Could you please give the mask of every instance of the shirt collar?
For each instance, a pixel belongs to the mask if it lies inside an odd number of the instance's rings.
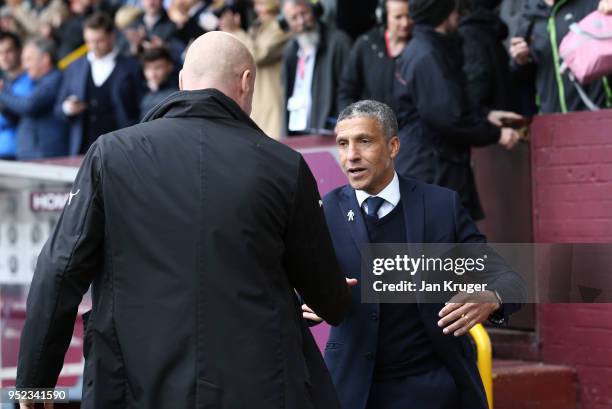
[[[100,58],[96,58],[93,52],[91,52],[91,51],[87,53],[87,58],[90,63],[90,64],[97,63],[109,63],[115,60],[118,55],[119,51],[116,47],[111,52],[104,56]]]
[[[391,182],[380,192],[374,196],[380,197],[391,204],[395,207],[399,203],[400,199],[400,191],[398,175],[394,171],[394,176]],[[355,190],[356,197],[359,205],[361,207],[364,201],[372,195],[369,194],[362,190]]]

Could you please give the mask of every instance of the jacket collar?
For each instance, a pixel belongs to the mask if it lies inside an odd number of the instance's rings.
[[[190,91],[178,91],[170,95],[149,111],[141,122],[146,122],[161,118],[178,118],[195,117],[211,119],[228,119],[238,121],[249,126],[255,130],[261,130],[243,110],[239,107],[237,103],[218,90],[210,88],[209,89]]]

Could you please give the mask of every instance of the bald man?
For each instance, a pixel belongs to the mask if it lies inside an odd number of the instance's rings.
[[[301,155],[265,135],[249,118],[255,75],[254,60],[241,43],[228,33],[212,32],[199,37],[189,48],[180,77],[180,89],[151,111],[141,124],[100,136],[87,153],[57,227],[41,252],[30,290],[26,323],[22,334],[17,380],[17,387],[42,388],[55,386],[71,336],[79,303],[91,284],[93,309],[83,316],[85,363],[82,408],[110,409],[129,408],[290,409],[339,408],[328,372],[302,317],[296,293],[329,323],[338,324],[350,308],[349,291],[337,263],[325,222],[315,181]]]

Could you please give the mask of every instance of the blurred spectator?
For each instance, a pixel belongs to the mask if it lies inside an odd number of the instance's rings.
[[[205,14],[211,1],[195,0],[173,0],[168,10],[168,16],[173,21],[177,28],[176,37],[185,44],[189,44],[191,40],[196,38],[205,32],[202,25],[201,17],[207,15],[215,19],[213,24],[216,26],[217,22],[212,13]]]
[[[22,53],[22,64],[32,82],[32,92],[25,96],[17,95],[4,85],[0,94],[0,104],[15,115],[20,117],[17,129],[17,160],[28,160],[59,156],[64,156],[68,154],[68,143],[65,124],[54,116],[53,109],[54,102],[60,86],[62,75],[55,67],[55,46],[51,40],[40,38],[27,42]]]
[[[92,14],[96,12],[105,12],[110,15],[114,14],[115,9],[105,0],[69,0],[69,3],[71,15],[57,31],[56,36],[58,43],[58,58],[61,59],[79,47],[84,44],[83,33],[83,25],[86,19]]]
[[[26,38],[27,34],[24,29],[16,20],[13,16],[10,6],[6,5],[0,8],[0,31],[11,32],[17,34],[19,38]]]
[[[132,55],[139,55],[145,49],[156,47],[169,46],[176,33],[176,25],[171,21],[163,7],[162,0],[142,0],[142,6],[144,13],[138,16],[132,24],[124,31],[130,46],[130,51]]]
[[[30,36],[41,36],[49,38],[53,36],[54,31],[58,29],[69,16],[69,11],[63,0],[9,0],[8,3],[11,9],[14,18],[26,32]]]
[[[234,6],[222,6],[214,12],[218,20],[218,30],[230,33],[237,37],[242,43],[247,44],[249,39],[247,34],[242,27],[242,17],[238,9]]]
[[[140,118],[144,117],[145,114],[168,96],[178,90],[178,80],[175,74],[175,68],[173,60],[167,49],[162,47],[146,49],[140,57],[142,67],[147,84],[148,91],[144,96],[140,104]]]
[[[87,55],[78,59],[67,68],[57,100],[55,110],[57,115],[69,123],[70,135],[70,155],[84,154],[91,144],[101,135],[117,129],[135,124],[140,118],[139,105],[144,86],[138,62],[133,58],[121,56],[115,46],[115,35],[111,18],[106,13],[95,13],[87,19],[84,25],[84,38],[89,50]]]
[[[229,21],[227,15],[222,15],[220,19],[220,29],[232,33],[242,40],[252,53],[257,67],[257,73],[255,83],[255,91],[253,99],[251,117],[265,133],[275,139],[280,139],[281,133],[283,96],[281,84],[279,80],[281,74],[282,56],[283,49],[291,35],[282,30],[276,18],[280,9],[280,0],[254,0],[254,6],[257,18],[250,30],[247,37],[240,28],[239,14],[234,14]]]
[[[410,0],[410,12],[415,24],[412,38],[398,62],[398,111],[401,146],[396,162],[397,174],[450,188],[458,192],[464,205],[475,221],[484,217],[478,196],[470,161],[470,147],[499,143],[508,148],[516,144],[519,137],[517,132],[509,128],[499,129],[490,122],[500,123],[506,116],[516,119],[516,115],[493,111],[488,122],[484,113],[472,110],[465,89],[465,83],[462,67],[462,51],[456,35],[458,27],[459,14],[454,0]]]
[[[464,71],[466,76],[468,97],[475,107],[481,107],[487,113],[492,110],[509,110],[515,108],[510,69],[510,57],[503,43],[508,36],[508,28],[506,24],[499,16],[496,10],[502,0],[468,0],[468,10],[465,16],[460,20],[459,31],[462,39],[464,59]]]
[[[534,82],[541,112],[545,113],[578,111],[587,109],[567,76],[561,74],[559,68],[561,63],[558,53],[560,43],[569,30],[570,25],[578,22],[590,13],[597,9],[599,0],[569,0],[565,1],[543,0],[526,0],[517,33],[511,40],[510,52],[515,64],[514,68]],[[592,101],[600,107],[604,107],[612,102],[607,96],[612,96],[612,90],[607,78],[584,86],[586,92]]]
[[[21,41],[14,33],[6,32],[0,32],[0,68],[2,71],[2,79],[3,87],[15,96],[24,97],[30,95],[32,91],[32,82],[22,68],[21,61]],[[19,117],[6,108],[0,110],[0,160],[15,159],[17,148],[17,126]]]
[[[408,0],[384,0],[380,14],[380,24],[358,38],[353,47],[341,79],[338,91],[340,110],[359,100],[369,99],[385,103],[397,111],[394,95],[395,75],[395,62],[409,41],[412,25],[409,13]]]
[[[316,21],[311,2],[307,0],[286,0],[283,4],[283,15],[295,36],[284,49],[282,71],[283,77],[285,117],[284,122],[284,135],[291,135],[318,132],[323,129],[334,129],[338,112],[337,87],[350,51],[351,41],[347,34]]]

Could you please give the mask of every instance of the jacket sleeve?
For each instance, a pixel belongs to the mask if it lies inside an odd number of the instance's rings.
[[[122,73],[121,78],[116,81],[113,87],[113,98],[116,104],[115,112],[117,123],[119,128],[127,127],[138,123],[140,118],[140,102],[145,93],[145,84],[139,67],[136,61],[129,60],[124,62],[121,68]]]
[[[359,100],[361,96],[361,91],[364,83],[364,79],[362,63],[363,58],[362,47],[363,40],[358,40],[353,47],[350,53],[339,82],[338,93],[338,98],[339,112],[350,104]]]
[[[467,95],[472,106],[478,109],[482,109],[485,114],[488,114],[494,107],[485,106],[484,103],[490,100],[491,96],[491,90],[495,89],[494,79],[489,68],[491,65],[485,50],[477,42],[474,35],[465,35],[462,42],[463,46],[464,62],[463,68],[466,78],[466,87]]]
[[[320,202],[320,198],[315,180],[304,159],[300,158],[298,181],[296,193],[285,238],[286,251],[285,258],[285,265],[291,285],[295,288],[305,303],[309,305],[319,316],[332,325],[336,325],[340,323],[350,307],[351,300],[349,290],[337,261]]]
[[[64,112],[62,106],[64,102],[70,95],[74,93],[71,89],[71,84],[73,79],[77,76],[73,66],[69,66],[64,73],[60,87],[55,100],[54,109],[54,114],[56,118],[63,120],[67,122],[74,118],[79,116],[71,117],[67,116]]]
[[[489,123],[484,115],[474,111],[468,101],[462,83],[449,78],[442,70],[438,61],[432,55],[415,62],[413,77],[406,80],[412,89],[419,115],[429,127],[439,132],[450,144],[468,146],[483,146],[496,143],[499,139],[501,134],[500,129]]]
[[[79,304],[95,276],[101,269],[103,257],[104,220],[101,186],[100,154],[95,143],[87,154],[77,176],[67,203],[55,229],[43,248],[39,257],[27,300],[27,315],[25,325],[21,335],[17,379],[17,386],[33,388],[54,387],[63,365],[64,357],[71,339]]]
[[[9,110],[17,115],[36,115],[52,109],[54,104],[57,93],[60,83],[61,76],[52,75],[45,78],[35,85],[32,95],[26,96],[19,96],[15,95],[8,90],[0,92],[0,103],[4,105]]]
[[[462,206],[461,201],[457,193],[453,192],[453,211],[455,223],[456,242],[464,244],[469,243],[473,244],[463,249],[475,257],[481,257],[483,253],[487,255],[486,266],[482,276],[476,275],[471,276],[479,283],[486,283],[489,290],[497,291],[503,303],[503,309],[495,314],[503,316],[506,322],[510,314],[519,310],[522,304],[526,299],[526,289],[525,282],[521,275],[512,269],[494,249],[486,243],[486,237],[482,235],[470,217],[466,209]]]

